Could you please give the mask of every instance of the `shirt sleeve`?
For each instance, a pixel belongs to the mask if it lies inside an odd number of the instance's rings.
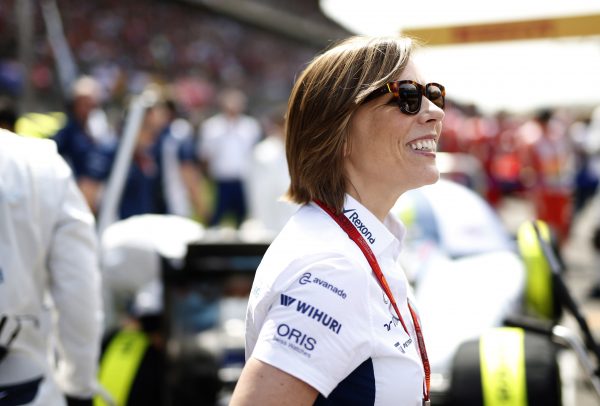
[[[290,275],[284,289],[274,289],[269,298],[271,302],[260,330],[259,335],[251,356],[286,372],[309,384],[327,397],[337,385],[368,357],[371,351],[371,323],[367,300],[369,283],[365,274],[357,264],[350,263],[346,258],[340,257],[317,262],[297,270],[289,269],[284,272]]]
[[[56,373],[57,383],[66,394],[81,398],[91,397],[95,390],[98,358],[102,329],[102,309],[100,293],[100,277],[96,235],[94,225],[94,218],[76,185],[65,162],[57,154],[56,158],[57,178],[57,193],[63,193],[56,209],[58,213],[48,251],[48,267],[50,274],[50,292],[58,314],[57,350],[58,354],[58,364]]]
[[[185,163],[195,163],[197,160],[195,150],[194,137],[189,136],[182,140],[178,146],[177,154],[180,162]]]

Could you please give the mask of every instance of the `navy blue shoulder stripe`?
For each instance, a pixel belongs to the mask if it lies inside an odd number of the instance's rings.
[[[374,405],[375,399],[375,378],[372,360],[370,357],[360,365],[349,375],[342,381],[338,385],[326,399],[320,393],[314,404],[316,406],[370,406]]]

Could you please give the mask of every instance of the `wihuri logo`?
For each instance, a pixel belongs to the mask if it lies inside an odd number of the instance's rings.
[[[318,322],[338,334],[341,330],[342,324],[331,316],[315,307],[307,303],[287,295],[281,294],[280,299],[281,305],[288,307],[292,306],[292,304],[296,303],[295,310]]]
[[[357,212],[356,214],[356,209],[349,209],[344,211],[344,213],[352,223],[363,236],[369,243],[374,244],[375,242],[375,238],[366,226],[360,219]],[[349,216],[348,213],[352,213]]]

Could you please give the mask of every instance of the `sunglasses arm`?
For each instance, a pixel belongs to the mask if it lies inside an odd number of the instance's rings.
[[[385,94],[390,93],[392,92],[390,88],[389,89],[389,84],[387,84],[377,89],[372,92],[364,99],[363,103],[366,103]]]

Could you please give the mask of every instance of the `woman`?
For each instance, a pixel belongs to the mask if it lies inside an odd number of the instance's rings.
[[[400,195],[407,190],[436,182],[440,176],[435,163],[435,151],[444,115],[444,88],[439,84],[426,84],[410,57],[412,42],[406,38],[377,38],[355,37],[342,42],[315,59],[304,71],[296,82],[289,101],[286,128],[286,150],[291,180],[288,196],[295,202],[303,205],[273,242],[257,271],[247,313],[246,350],[247,362],[232,398],[232,405],[420,405],[428,403],[428,363],[415,306],[410,306],[407,280],[397,262],[404,227],[388,213]]]

